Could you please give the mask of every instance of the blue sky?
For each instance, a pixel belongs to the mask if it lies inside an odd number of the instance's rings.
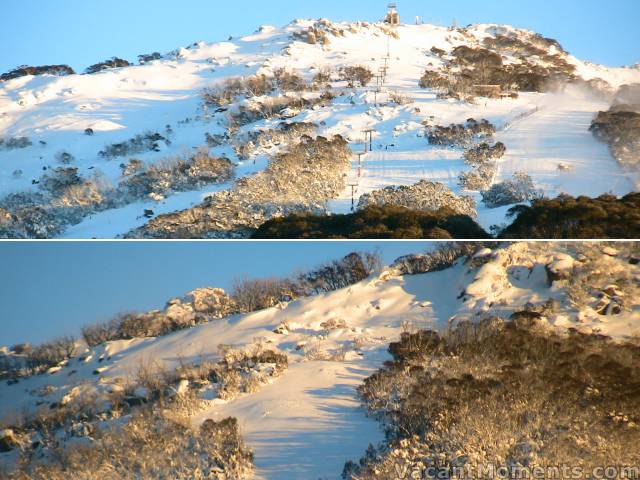
[[[163,307],[166,301],[196,288],[207,286],[229,288],[235,279],[246,274],[252,277],[284,276],[298,270],[310,268],[326,261],[341,257],[353,251],[378,251],[387,263],[406,253],[426,251],[432,244],[425,242],[248,242],[0,242],[0,264],[2,268],[0,279],[0,346],[23,342],[37,343],[63,334],[78,334],[82,325],[109,318],[120,312],[149,310]]]
[[[166,52],[199,40],[212,42],[251,33],[261,24],[283,25],[295,18],[313,18],[326,17],[336,20],[378,20],[383,16],[387,2],[366,0],[324,0],[320,2],[291,0],[237,0],[226,2],[214,0],[42,0],[2,0],[2,27],[0,31],[0,71],[4,72],[21,64],[49,64],[66,63],[79,70],[110,57],[117,56],[134,61],[139,54],[155,51]],[[582,59],[615,66],[640,62],[640,0],[473,0],[399,0],[398,5],[404,21],[410,22],[418,15],[444,25],[450,25],[455,17],[460,25],[472,23],[507,23],[530,29],[559,40],[567,50]]]

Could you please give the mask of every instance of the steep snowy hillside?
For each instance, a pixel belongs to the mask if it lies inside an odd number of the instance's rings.
[[[343,289],[287,303],[251,314],[211,319],[208,323],[160,337],[117,341],[90,348],[79,356],[38,375],[5,381],[0,386],[0,414],[10,426],[20,412],[53,412],[76,405],[95,414],[103,426],[129,418],[114,416],[114,395],[130,392],[121,402],[137,406],[150,397],[149,389],[135,385],[155,371],[159,378],[173,378],[167,372],[182,372],[171,386],[172,395],[181,395],[189,391],[202,401],[187,414],[195,427],[208,419],[238,418],[242,436],[255,453],[256,479],[338,478],[345,461],[358,459],[370,443],[376,444],[384,438],[373,419],[366,418],[355,389],[389,358],[386,348],[404,332],[427,328],[445,331],[452,325],[491,317],[536,319],[562,333],[569,329],[609,336],[616,340],[631,340],[640,336],[640,251],[632,244],[571,244],[517,243],[485,248],[459,258],[446,267],[447,255],[408,256],[364,281]],[[172,316],[192,314],[206,302],[220,306],[220,290],[204,290],[168,303],[167,310]],[[202,376],[208,365],[224,360],[228,366],[244,358],[242,351],[255,358],[231,376]],[[75,417],[69,430],[56,433],[61,443],[79,441],[79,422],[90,417]],[[15,458],[16,449],[0,455],[0,460],[10,463]],[[231,383],[251,381],[244,390],[231,390]],[[258,360],[268,353],[268,360]]]
[[[468,118],[487,119],[499,129],[494,140],[505,143],[508,154],[491,181],[507,180],[515,171],[529,172],[536,186],[552,197],[560,193],[597,195],[610,192],[620,196],[637,188],[634,179],[587,132],[591,117],[608,107],[606,98],[593,92],[612,92],[624,84],[640,82],[640,68],[606,68],[586,63],[566,54],[557,43],[508,26],[478,25],[456,30],[430,25],[401,25],[394,29],[384,24],[318,22],[297,20],[283,28],[262,27],[252,35],[213,44],[200,42],[140,65],[106,70],[93,74],[61,76],[25,76],[0,83],[0,203],[7,231],[20,231],[23,236],[116,237],[144,225],[151,217],[189,208],[213,193],[234,187],[234,182],[217,170],[198,176],[190,163],[195,151],[203,147],[211,158],[229,158],[236,166],[233,172],[237,179],[265,169],[269,156],[297,139],[266,142],[258,149],[245,149],[252,133],[284,123],[307,122],[316,124],[315,135],[342,135],[355,153],[363,150],[364,130],[373,129],[372,151],[354,162],[343,183],[344,192],[328,204],[327,211],[344,212],[362,195],[387,186],[408,185],[424,180],[441,182],[457,194],[470,194],[478,201],[478,219],[485,228],[503,221],[504,209],[489,210],[481,202],[479,192],[462,191],[457,177],[471,168],[463,162],[463,149],[428,144],[425,127],[465,122]],[[517,70],[525,57],[529,69],[543,69],[550,78],[561,71],[581,80],[561,93],[537,93],[522,87],[520,94],[495,98],[476,97],[472,102],[442,97],[434,90],[417,86],[424,72],[454,72],[462,57],[451,56],[460,46],[472,49],[486,48],[501,55],[503,68]],[[243,94],[221,108],[203,105],[202,91],[235,77],[274,76],[281,68],[302,76],[308,83],[315,79],[314,87],[303,91],[283,83],[269,96],[304,99],[300,106],[239,121],[237,112],[264,101],[265,97]],[[362,65],[381,78],[370,78],[368,87],[348,85],[341,68]],[[133,172],[153,174],[173,181],[132,188]],[[167,167],[180,159],[188,166],[172,170]],[[323,89],[333,93],[323,101],[317,101]],[[46,213],[37,214],[28,208],[45,206]]]

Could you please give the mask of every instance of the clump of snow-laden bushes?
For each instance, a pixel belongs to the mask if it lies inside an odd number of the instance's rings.
[[[145,132],[147,133],[137,135],[134,137],[123,142],[113,144],[106,146],[103,150],[99,152],[99,156],[109,159],[152,151],[156,152],[160,151],[160,142],[170,145],[172,141],[157,132]]]
[[[449,126],[437,126],[428,128],[428,140],[431,145],[463,146],[471,144],[475,140],[486,139],[493,136],[497,129],[491,123],[484,119],[479,122],[472,118],[467,120],[465,124],[453,124]]]
[[[543,191],[536,188],[531,177],[527,174],[523,172],[518,172],[514,174],[512,179],[493,185],[486,191],[482,192],[483,201],[488,208],[496,208],[502,206],[537,200],[544,197]]]
[[[503,156],[506,151],[506,147],[500,141],[492,146],[487,143],[482,143],[476,147],[467,150],[464,155],[465,163],[473,167],[471,171],[461,173],[459,178],[461,186],[468,190],[476,190],[480,191],[488,189],[493,182],[497,173],[497,165],[495,161]]]
[[[496,317],[486,318],[475,324],[464,322],[444,333],[432,331],[405,332],[399,341],[388,345],[394,360],[368,378],[360,388],[360,393],[369,411],[384,424],[387,435],[386,443],[378,448],[370,447],[360,462],[347,462],[342,478],[365,480],[396,478],[400,471],[419,479],[431,476],[463,477],[490,466],[502,476],[520,476],[539,467],[581,465],[587,472],[600,465],[639,465],[640,450],[628,447],[640,441],[640,400],[634,392],[640,379],[640,363],[637,344],[614,342],[600,335],[570,331],[566,334],[553,331],[542,320],[523,314],[508,322]]]
[[[207,418],[199,428],[190,427],[188,417],[172,415],[166,408],[147,407],[137,412],[120,425],[92,428],[89,435],[76,437],[74,442],[54,448],[46,458],[25,454],[18,463],[15,470],[7,473],[7,479],[62,480],[101,480],[105,478],[131,478],[135,471],[135,478],[169,478],[183,480],[198,478],[208,478],[220,480],[232,480],[250,478],[253,468],[253,453],[243,442],[236,418],[228,418],[217,422]]]
[[[315,138],[304,136],[300,142],[273,156],[264,172],[238,180],[231,189],[215,193],[206,199],[204,203],[187,210],[157,217],[143,227],[127,234],[131,237],[154,238],[212,238],[247,237],[268,219],[295,212],[316,211],[324,210],[327,201],[337,196],[345,187],[345,175],[350,165],[351,152],[346,141],[340,135],[329,139],[319,136]]]
[[[372,205],[377,206],[391,205],[405,207],[412,210],[429,211],[434,212],[446,207],[459,214],[476,217],[476,208],[475,201],[469,196],[458,197],[443,184],[423,180],[414,185],[410,186],[389,187],[362,195],[358,204],[359,209],[365,208]]]
[[[135,158],[122,165],[123,177],[116,187],[98,171],[86,179],[80,176],[76,167],[60,167],[48,170],[36,183],[41,189],[37,192],[10,194],[0,200],[0,208],[8,213],[0,218],[0,238],[51,238],[70,226],[78,223],[90,214],[125,205],[142,198],[151,197],[157,199],[175,192],[193,190],[209,184],[226,182],[233,178],[235,166],[227,158],[211,157],[206,149],[202,149],[191,156],[168,158],[148,166]]]

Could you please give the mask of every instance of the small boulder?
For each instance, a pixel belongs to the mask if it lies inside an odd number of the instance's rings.
[[[19,447],[19,443],[17,439],[13,430],[9,429],[5,429],[0,431],[0,452],[7,452]]]

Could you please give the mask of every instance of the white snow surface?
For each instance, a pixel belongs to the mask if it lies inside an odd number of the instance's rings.
[[[548,264],[555,272],[568,270],[581,259],[572,244],[512,243],[481,252],[485,263],[474,267],[460,260],[447,270],[405,277],[388,268],[364,281],[345,289],[295,301],[255,313],[214,320],[209,323],[161,337],[112,342],[94,348],[63,366],[44,374],[22,379],[15,385],[0,383],[0,417],[8,417],[65,399],[97,397],[120,387],[122,378],[133,377],[141,366],[156,363],[172,369],[181,363],[217,360],[220,343],[243,349],[260,341],[268,348],[285,352],[289,359],[289,369],[258,391],[227,402],[214,399],[191,419],[195,427],[208,418],[238,417],[243,436],[255,453],[256,479],[338,479],[345,461],[360,459],[369,443],[376,444],[384,439],[375,420],[366,417],[355,389],[387,359],[387,344],[398,339],[404,327],[446,329],[452,322],[498,315],[505,319],[529,303],[538,304],[554,298],[561,307],[546,319],[550,327],[562,330],[572,327],[585,332],[599,332],[620,341],[640,335],[640,303],[629,297],[628,310],[619,315],[601,316],[593,310],[598,298],[577,307],[566,298],[566,284],[561,281],[549,284],[545,268]],[[616,279],[622,270],[640,279],[640,266],[631,264],[611,247],[595,245],[593,254],[601,271]],[[299,345],[317,345],[321,351],[333,352],[342,347],[346,352],[345,361],[320,361],[307,358]],[[320,324],[333,320],[345,320],[346,327],[328,331]],[[287,334],[277,334],[273,331],[284,321],[289,325]]]
[[[119,164],[129,158],[107,160],[97,155],[106,145],[126,140],[147,131],[163,133],[166,125],[172,126],[171,146],[161,145],[163,151],[132,155],[150,163],[203,146],[205,132],[221,134],[225,129],[225,113],[203,112],[200,97],[202,90],[227,78],[270,72],[280,67],[297,70],[309,80],[318,69],[329,66],[335,71],[345,65],[364,64],[377,73],[387,52],[388,40],[380,24],[356,23],[334,23],[330,25],[344,30],[344,36],[329,35],[330,45],[309,44],[293,39],[292,34],[313,25],[314,21],[298,20],[282,28],[261,27],[255,34],[218,43],[199,42],[145,65],[114,69],[91,75],[22,77],[0,84],[0,137],[28,136],[33,142],[32,147],[0,152],[0,195],[34,189],[32,182],[42,175],[44,167],[57,167],[56,154],[65,150],[73,155],[80,175],[87,176],[100,171],[114,184],[121,178]],[[445,125],[483,117],[499,126],[538,106],[541,111],[513,125],[496,137],[508,146],[498,180],[509,177],[514,171],[528,171],[548,196],[560,193],[598,195],[609,192],[621,195],[637,188],[638,179],[623,171],[610,156],[606,147],[593,139],[587,130],[594,113],[607,107],[605,102],[571,90],[563,94],[523,94],[516,100],[479,100],[476,105],[450,100],[438,100],[431,91],[418,89],[418,80],[426,68],[438,68],[443,61],[429,51],[434,46],[448,52],[460,45],[477,46],[484,37],[498,33],[528,34],[509,26],[481,25],[470,27],[467,34],[432,25],[401,25],[397,30],[400,39],[391,39],[388,77],[377,101],[387,103],[391,91],[408,96],[410,104],[375,106],[372,88],[356,90],[350,97],[341,96],[329,107],[306,110],[292,120],[317,122],[320,135],[342,134],[351,142],[354,152],[362,151],[363,128],[375,128],[373,152],[365,156],[363,166],[355,159],[348,183],[356,184],[355,201],[364,193],[387,186],[412,184],[424,179],[443,182],[458,194],[457,176],[467,168],[462,161],[462,150],[430,147],[423,135],[422,121]],[[153,209],[155,214],[184,209],[199,201],[207,193],[207,189],[170,198],[159,204],[143,202],[93,216],[62,235],[67,238],[116,237],[144,223],[143,209]],[[614,87],[640,81],[640,67],[610,68],[566,57],[585,79],[602,78]],[[504,209],[486,212],[479,202],[479,222],[486,227],[504,220]],[[351,208],[351,186],[329,206],[332,212],[345,212]],[[235,158],[230,146],[213,148],[213,153]],[[239,169],[238,176],[252,174],[256,169]],[[248,128],[272,126],[268,120]],[[95,130],[94,136],[83,135],[86,127]],[[574,169],[559,171],[559,162]],[[15,170],[24,172],[18,179],[13,176]]]

